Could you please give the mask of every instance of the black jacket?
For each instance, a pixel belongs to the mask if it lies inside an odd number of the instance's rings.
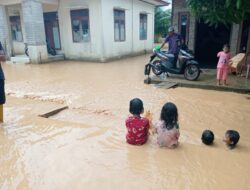
[[[0,65],[0,80],[5,80],[4,73],[2,69],[1,64]],[[3,48],[1,42],[0,43],[0,51],[3,51]]]

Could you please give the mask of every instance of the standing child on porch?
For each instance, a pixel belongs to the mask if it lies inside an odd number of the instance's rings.
[[[225,44],[223,47],[223,51],[220,51],[217,55],[218,58],[219,56],[219,60],[217,66],[217,85],[221,85],[221,81],[223,81],[223,85],[227,85],[227,78],[229,65],[229,61],[231,57],[230,48],[228,44]]]

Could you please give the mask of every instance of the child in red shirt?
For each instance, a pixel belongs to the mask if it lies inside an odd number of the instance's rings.
[[[142,145],[146,143],[148,138],[150,124],[149,126],[149,120],[140,116],[144,112],[143,103],[140,99],[136,98],[130,101],[130,106],[129,110],[132,115],[133,116],[129,116],[126,120],[126,126],[128,133],[127,131],[126,139],[127,143],[134,145]]]

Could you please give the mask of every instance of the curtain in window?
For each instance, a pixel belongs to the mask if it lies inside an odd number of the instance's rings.
[[[89,10],[87,9],[82,9],[80,10],[71,10],[71,18],[72,26],[73,42],[86,42],[90,41],[90,37],[89,22]]]

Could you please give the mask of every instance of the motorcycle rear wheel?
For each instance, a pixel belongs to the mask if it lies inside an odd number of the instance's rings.
[[[194,64],[189,64],[191,65],[187,65],[186,69],[185,67],[184,75],[185,79],[192,81],[194,81],[198,79],[200,75],[200,70],[199,66]]]
[[[158,76],[162,74],[163,73],[161,64],[160,60],[155,60],[153,63],[154,66],[152,66],[152,70],[154,74]]]

